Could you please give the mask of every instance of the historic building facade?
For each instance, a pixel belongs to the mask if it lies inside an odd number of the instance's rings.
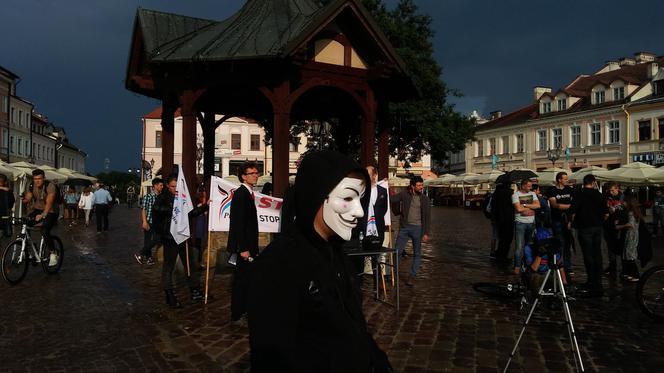
[[[554,166],[575,170],[594,165],[612,169],[636,160],[654,162],[659,143],[659,120],[662,116],[662,93],[657,90],[661,85],[663,75],[664,57],[657,57],[650,53],[639,52],[632,58],[624,58],[618,61],[610,61],[592,75],[580,75],[566,86],[556,91],[546,87],[534,87],[532,103],[506,115],[496,114],[492,119],[478,127],[475,140],[466,147],[466,166],[468,171],[481,172],[493,169],[508,170],[519,168],[539,170]]]

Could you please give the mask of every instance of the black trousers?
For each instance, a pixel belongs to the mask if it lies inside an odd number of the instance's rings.
[[[243,259],[238,252],[233,280],[231,300],[231,320],[239,320],[246,312],[247,298],[250,280],[250,270],[251,263]]]
[[[173,281],[173,273],[177,260],[178,254],[183,267],[184,265],[185,277],[186,275],[186,266],[187,260],[186,251],[186,247],[184,242],[178,245],[173,241],[168,240],[163,243],[164,250],[163,253],[164,261],[162,269],[162,285],[165,290],[171,290],[174,288]],[[189,258],[190,276],[187,276],[187,283],[190,289],[200,289],[200,273],[199,266],[194,257],[193,252],[190,247],[189,252]]]
[[[495,253],[497,258],[507,258],[510,250],[512,241],[514,236],[514,221],[505,221],[501,222],[498,222],[498,235],[499,233],[497,249]]]
[[[157,244],[156,235],[152,227],[147,231],[144,230],[144,244],[142,249],[140,253],[143,257],[148,258],[152,257],[152,248]]]
[[[106,231],[108,230],[108,204],[95,204],[95,213],[97,230],[98,232],[102,231],[102,222],[103,224],[103,230]]]
[[[586,270],[588,287],[592,290],[602,290],[602,254],[601,250],[602,228],[600,227],[590,227],[588,228],[582,228],[578,229],[578,238],[583,254],[584,263]]]

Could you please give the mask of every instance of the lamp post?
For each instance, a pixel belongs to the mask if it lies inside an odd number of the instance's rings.
[[[311,123],[311,132],[312,138],[314,138],[316,142],[316,149],[321,150],[324,148],[325,138],[328,134],[330,129],[330,124],[326,122],[323,122],[316,120]]]
[[[556,147],[555,149],[551,149],[547,150],[547,159],[552,162],[552,168],[555,168],[555,162],[559,159],[561,155],[561,151],[560,147]]]

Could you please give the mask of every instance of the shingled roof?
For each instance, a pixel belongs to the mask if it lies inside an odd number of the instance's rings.
[[[189,17],[139,8],[137,16],[139,26],[143,36],[144,50],[150,62],[158,63],[198,61],[225,61],[243,59],[277,58],[289,56],[308,37],[319,29],[347,3],[354,3],[355,7],[367,20],[383,49],[396,63],[401,70],[405,71],[405,66],[383,34],[359,1],[333,1],[324,7],[312,0],[248,0],[240,10],[223,21],[216,21]]]

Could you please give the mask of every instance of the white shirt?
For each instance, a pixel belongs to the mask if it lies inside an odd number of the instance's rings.
[[[92,209],[93,205],[94,197],[93,193],[88,194],[87,196],[83,194],[82,193],[79,202],[79,207],[83,209]]]

